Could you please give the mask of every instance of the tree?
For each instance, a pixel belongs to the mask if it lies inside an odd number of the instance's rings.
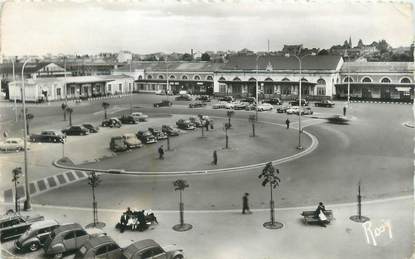
[[[329,55],[329,52],[325,49],[323,49],[319,51],[318,54],[318,55],[322,56],[323,55]]]
[[[357,47],[360,48],[364,47],[364,43],[363,43],[362,39],[359,39]]]
[[[67,104],[63,103],[62,102],[61,108],[63,111],[64,121],[66,121],[66,112],[67,114],[66,108],[68,107]]]
[[[103,101],[102,106],[104,110],[104,116],[106,120],[107,118],[107,109],[109,108],[110,104],[106,102],[104,102]]]
[[[187,53],[186,53],[184,54],[183,54],[181,59],[184,61],[192,61],[193,60],[193,56],[191,54]]]
[[[69,126],[72,126],[72,117],[73,109],[71,107],[67,107],[66,110],[66,111],[69,115]]]
[[[184,223],[184,205],[182,199],[182,191],[184,191],[184,189],[189,187],[189,185],[186,180],[180,179],[179,179],[175,181],[174,180],[173,184],[175,191],[179,190],[179,200],[180,220],[180,224],[173,226],[173,229],[177,231],[186,231],[191,229],[192,227],[192,225]]]
[[[274,168],[272,164],[272,162],[268,162],[262,171],[262,172],[258,177],[260,180],[262,177],[262,186],[264,186],[265,187],[268,183],[270,187],[270,212],[271,220],[270,222],[266,222],[262,225],[266,228],[271,229],[277,229],[282,228],[283,224],[275,221],[275,214],[273,194],[273,189],[275,189],[278,185],[279,187],[280,179],[277,175],[278,173],[279,175],[279,170]]]
[[[382,40],[378,42],[378,46],[377,47],[381,54],[388,52],[389,52],[390,46],[386,41],[387,40],[382,39]]]
[[[204,52],[201,56],[201,61],[210,61],[211,59],[209,54],[205,52],[205,54]]]
[[[93,223],[90,224],[86,227],[94,227],[103,228],[105,225],[105,223],[101,222],[98,221],[98,216],[97,203],[95,194],[95,190],[102,180],[97,176],[95,172],[91,172],[89,176],[88,177],[88,185],[90,185],[91,186],[93,202]]]

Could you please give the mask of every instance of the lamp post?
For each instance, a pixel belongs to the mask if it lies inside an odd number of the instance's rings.
[[[16,97],[16,93],[14,96],[14,102],[15,118],[16,123],[18,120],[17,102]],[[13,81],[16,85],[15,70],[15,64],[14,59],[11,59],[12,67]]]
[[[259,66],[258,62],[259,58],[259,55],[257,55],[256,60],[256,105],[255,109],[256,111],[255,118],[257,122],[258,120],[258,104],[259,106],[258,99],[258,86],[259,88],[258,81],[258,74]]]
[[[27,150],[27,122],[26,111],[25,96],[24,75],[24,69],[26,65],[30,60],[30,58],[23,63],[22,70],[22,99],[23,109],[24,129],[24,139],[23,137],[24,143],[24,163],[25,183],[25,190],[26,198],[24,204],[24,210],[26,211],[31,209],[31,200],[29,188],[28,171]]]
[[[312,54],[307,54],[303,56],[300,57],[294,54],[291,54],[298,60],[299,66],[299,89],[298,93],[299,111],[299,126],[298,131],[299,129],[298,138],[298,144],[297,149],[302,150],[303,148],[301,144],[301,139],[302,129],[301,124],[302,104],[302,59],[306,57],[307,56],[315,56],[315,53],[310,53]],[[290,57],[290,53],[285,56]]]

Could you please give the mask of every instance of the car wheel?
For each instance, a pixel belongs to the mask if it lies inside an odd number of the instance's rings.
[[[177,255],[172,258],[174,259],[183,259],[184,258],[183,255]]]
[[[39,244],[36,242],[34,242],[30,244],[29,247],[28,247],[31,252],[37,251],[39,248]]]
[[[63,253],[61,252],[62,253],[58,253],[54,255],[54,259],[59,259],[63,258]]]

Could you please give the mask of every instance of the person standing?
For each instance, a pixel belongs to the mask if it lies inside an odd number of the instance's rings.
[[[158,150],[159,155],[159,159],[162,160],[164,160],[164,152],[163,145],[161,145]]]
[[[243,205],[242,214],[248,213],[249,215],[251,212],[249,207],[249,203],[248,199],[249,193],[245,193],[245,195],[243,197]]]
[[[215,149],[213,152],[213,162],[211,162],[215,165],[217,165],[217,152]]]
[[[287,118],[285,122],[286,124],[286,129],[289,129],[290,124],[290,120]]]
[[[343,108],[343,116],[346,116],[346,109],[347,109],[345,105]]]

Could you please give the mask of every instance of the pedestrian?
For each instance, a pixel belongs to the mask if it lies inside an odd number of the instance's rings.
[[[243,205],[242,214],[249,213],[247,214],[251,214],[251,212],[249,208],[249,204],[248,199],[249,193],[245,193],[245,195],[243,197]]]
[[[4,131],[3,136],[5,138],[9,137],[8,136],[8,132],[6,131]]]
[[[345,105],[343,108],[343,115],[346,116],[346,109],[347,109]]]
[[[206,131],[209,131],[209,122],[207,119],[205,122]]]
[[[290,120],[287,118],[285,122],[286,124],[286,129],[289,129],[290,124]]]
[[[215,165],[217,165],[217,152],[215,149],[213,152],[213,162],[211,162]]]
[[[159,155],[159,159],[162,160],[164,160],[164,154],[163,145],[161,145],[158,150]]]

